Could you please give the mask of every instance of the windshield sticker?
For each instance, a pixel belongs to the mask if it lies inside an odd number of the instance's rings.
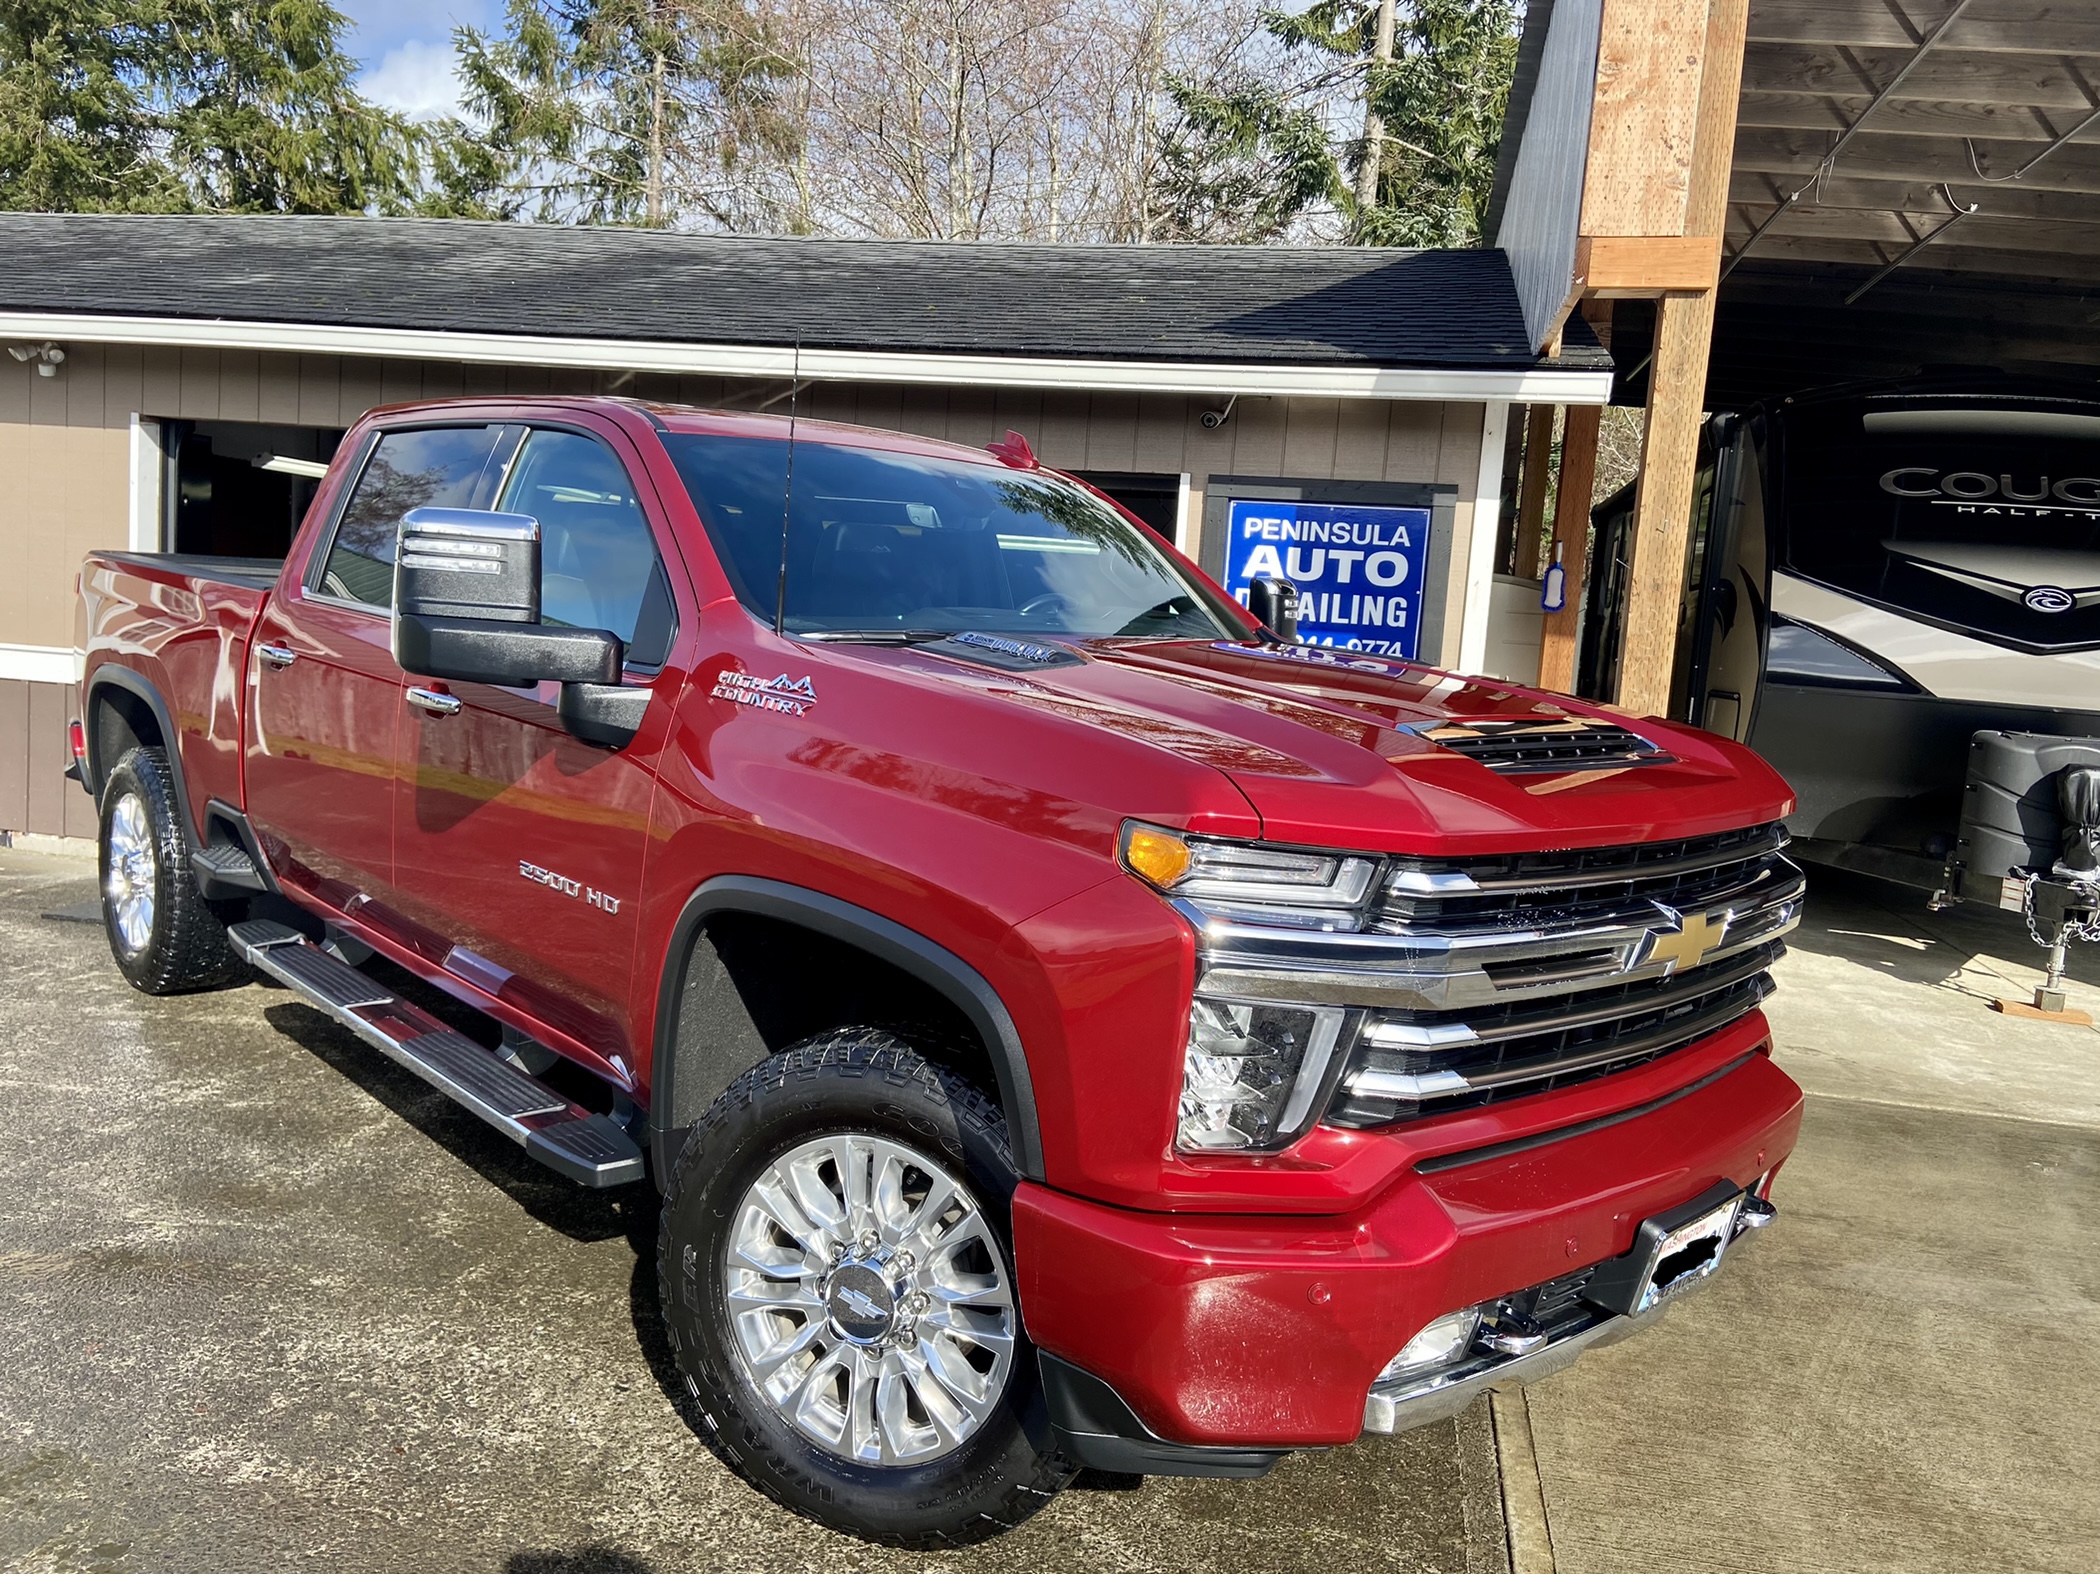
[[[797,717],[804,716],[817,700],[811,678],[792,679],[783,673],[769,680],[724,668],[718,675],[710,696],[740,705]]]

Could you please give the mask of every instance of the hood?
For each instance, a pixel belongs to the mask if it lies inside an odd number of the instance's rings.
[[[1012,705],[1120,736],[1224,772],[1256,811],[1266,839],[1378,851],[1443,854],[1604,845],[1703,834],[1781,817],[1793,808],[1786,784],[1755,753],[1712,734],[1487,679],[1463,678],[1406,662],[1319,647],[1190,642],[998,642],[1037,652],[1036,659],[945,641],[903,649],[859,651],[923,677],[945,676]],[[1580,733],[1586,726],[1630,731],[1643,762],[1509,771],[1484,763],[1510,746],[1482,735],[1548,729],[1541,736]]]

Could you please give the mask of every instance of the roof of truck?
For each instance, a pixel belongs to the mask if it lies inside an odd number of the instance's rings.
[[[846,351],[1248,365],[1595,371],[1610,359],[1578,326],[1557,361],[1542,360],[1528,343],[1508,261],[1501,251],[1150,245],[1045,245],[747,237],[626,229],[342,216],[26,214],[0,214],[0,312],[233,321],[675,345],[730,344]]]

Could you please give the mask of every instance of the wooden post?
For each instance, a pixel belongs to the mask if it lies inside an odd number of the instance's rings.
[[[1671,693],[1715,300],[1714,289],[1691,293],[1664,293],[1658,301],[1641,469],[1635,506],[1617,704],[1638,714],[1665,714]],[[1740,91],[1749,0],[1713,0],[1708,13],[1694,146],[1685,201],[1684,236],[1706,238],[1718,249],[1722,232]]]
[[[1578,653],[1578,629],[1586,575],[1591,502],[1595,481],[1601,406],[1570,406],[1563,429],[1559,487],[1556,498],[1553,534],[1565,575],[1565,602],[1561,611],[1546,613],[1543,624],[1539,686],[1553,692],[1574,693]]]
[[[1512,569],[1516,577],[1533,578],[1538,577],[1546,496],[1557,407],[1546,403],[1529,406]]]
[[[1616,702],[1637,715],[1665,715],[1671,691],[1692,509],[1713,306],[1712,294],[1666,295],[1659,299],[1642,456],[1629,549],[1627,603]]]

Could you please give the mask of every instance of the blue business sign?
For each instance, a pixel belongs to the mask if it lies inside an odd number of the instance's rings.
[[[1244,605],[1250,581],[1257,577],[1285,578],[1299,589],[1298,638],[1303,642],[1411,658],[1417,655],[1431,520],[1430,508],[1235,499],[1230,503],[1224,584]]]

